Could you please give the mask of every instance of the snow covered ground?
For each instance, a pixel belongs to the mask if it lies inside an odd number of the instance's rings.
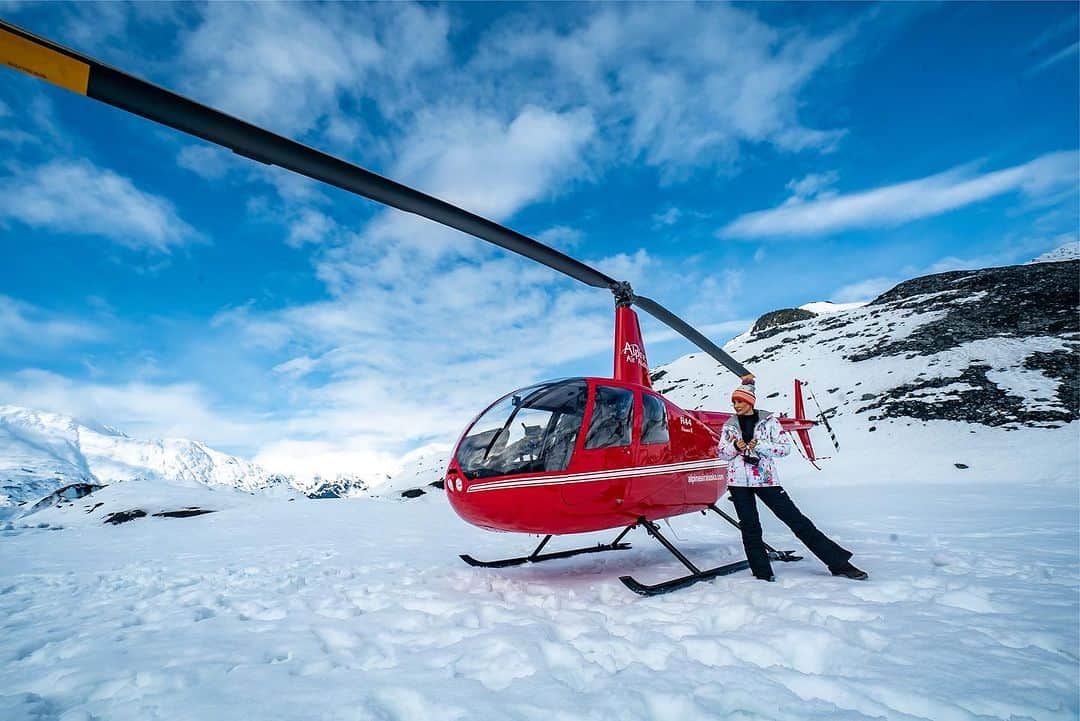
[[[741,573],[653,599],[636,596],[617,581],[622,573],[650,583],[681,572],[667,554],[639,529],[631,533],[632,550],[500,570],[469,568],[455,557],[461,551],[488,559],[529,552],[536,538],[483,532],[459,521],[439,492],[406,502],[384,498],[290,501],[227,490],[131,481],[0,526],[0,719],[127,720],[173,719],[506,720],[880,719],[949,721],[1077,719],[1080,663],[1080,501],[1075,477],[1041,484],[936,484],[829,487],[791,484],[792,495],[818,524],[858,553],[854,561],[871,572],[869,583],[832,578],[816,560],[776,565],[778,583],[766,584]],[[741,556],[737,533],[718,520],[695,515],[671,520],[672,534],[694,560],[717,564]],[[104,525],[102,513],[136,504],[147,510],[201,506],[218,512],[191,518],[140,518],[120,526]],[[782,549],[799,545],[767,518],[767,539]],[[606,540],[604,534],[552,542]]]

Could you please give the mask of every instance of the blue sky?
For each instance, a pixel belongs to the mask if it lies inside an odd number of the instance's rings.
[[[798,4],[124,4],[0,2],[1,17],[115,66],[449,200],[557,247],[631,283],[722,343],[768,310],[820,300],[867,300],[901,280],[929,272],[1015,263],[1078,239],[1078,24],[1076,3]],[[546,377],[610,372],[611,298],[460,234],[237,156],[0,67],[0,401],[98,419],[136,435],[193,437],[286,471],[328,473],[389,468],[400,455],[431,442],[452,442],[473,414],[502,393]],[[656,324],[645,322],[650,362],[659,365],[692,350]]]

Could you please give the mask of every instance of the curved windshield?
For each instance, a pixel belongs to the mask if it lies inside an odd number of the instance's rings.
[[[547,471],[563,471],[568,466],[582,423],[587,397],[587,383],[579,379],[535,385],[512,393],[487,410],[468,430],[457,451],[456,460],[465,477],[474,478]]]

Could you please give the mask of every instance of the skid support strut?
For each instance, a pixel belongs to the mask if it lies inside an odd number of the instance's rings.
[[[648,596],[661,594],[687,587],[695,583],[749,568],[748,561],[743,560],[706,570],[700,570],[692,563],[669,541],[661,533],[657,524],[642,517],[637,524],[644,526],[650,535],[655,538],[686,567],[692,573],[688,575],[657,584],[649,585],[643,584],[628,576],[621,576],[619,580],[631,590],[639,594]]]
[[[786,562],[793,562],[802,560],[802,556],[795,555],[794,551],[779,551],[765,542],[764,546],[771,560]],[[740,524],[728,514],[718,508],[714,503],[708,507],[725,519],[736,528],[741,530]]]
[[[636,526],[632,525],[625,528],[614,541],[610,543],[545,554],[540,553],[553,536],[548,534],[530,555],[491,561],[480,561],[466,554],[459,556],[469,565],[478,567],[499,568],[543,561],[570,557],[582,554],[616,550],[625,550],[631,548],[630,543],[620,543],[627,533]]]

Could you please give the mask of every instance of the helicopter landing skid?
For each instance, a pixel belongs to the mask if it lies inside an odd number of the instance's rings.
[[[621,576],[620,581],[631,590],[641,595],[649,596],[662,594],[687,587],[698,582],[729,574],[749,568],[749,562],[744,560],[705,570],[701,570],[696,567],[669,541],[661,534],[658,525],[642,517],[638,523],[644,526],[650,535],[657,539],[670,552],[692,572],[688,575],[652,585],[643,584],[629,576]]]
[[[570,557],[582,554],[616,550],[625,550],[631,548],[631,544],[619,542],[634,526],[629,526],[611,543],[557,552],[542,554],[540,552],[552,537],[552,535],[545,536],[533,553],[527,556],[490,561],[480,561],[467,554],[461,554],[460,558],[473,567],[499,568],[520,565],[526,563],[535,563],[543,561]]]

